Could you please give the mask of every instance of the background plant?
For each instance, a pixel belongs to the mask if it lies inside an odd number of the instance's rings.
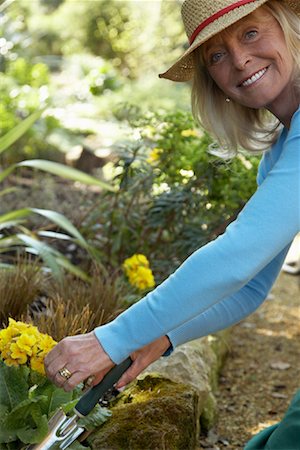
[[[12,317],[17,320],[27,311],[27,307],[35,301],[44,290],[44,278],[38,265],[33,263],[30,259],[25,260],[19,259],[14,266],[0,271],[0,327],[8,325],[8,318]]]
[[[47,294],[41,308],[27,308],[27,312],[23,317],[24,320],[29,321],[37,325],[42,332],[49,334],[59,341],[68,335],[72,335],[90,332],[96,327],[105,324],[117,316],[126,306],[126,297],[130,292],[121,273],[117,271],[113,273],[108,272],[104,267],[99,264],[94,263],[90,271],[91,280],[89,284],[69,274],[65,276],[63,282],[59,284],[52,280],[44,290]]]
[[[142,251],[149,259],[155,273],[162,279],[172,271],[192,252],[224,231],[229,222],[233,220],[256,188],[257,157],[241,154],[230,160],[221,158],[216,152],[212,139],[201,130],[197,129],[191,115],[186,112],[179,111],[175,113],[158,113],[132,120],[131,124],[135,127],[135,135],[136,139],[119,145],[119,159],[112,169],[114,183],[118,188],[118,193],[113,198],[106,192],[92,208],[83,223],[82,231],[90,242],[101,253],[103,261],[114,266],[120,265],[121,261],[132,254]]]
[[[69,270],[85,280],[89,280],[88,275],[78,267],[74,266],[63,254],[53,247],[40,240],[38,236],[49,237],[64,240],[70,240],[75,239],[76,244],[78,244],[91,254],[96,255],[81,234],[67,218],[61,214],[50,210],[25,207],[24,208],[5,213],[0,216],[0,254],[9,253],[23,249],[30,253],[36,254],[43,259],[47,267],[52,273],[54,277],[61,278],[62,274],[62,268]],[[34,168],[69,179],[87,184],[97,185],[113,191],[114,189],[104,182],[75,169],[53,162],[41,160],[27,160],[16,164],[12,164],[0,173],[0,182],[4,181],[17,167],[27,167]],[[8,150],[21,137],[22,137],[42,113],[42,109],[32,114],[3,136],[0,140],[0,154]],[[24,224],[26,217],[33,213],[41,215],[51,221],[58,226],[58,231],[42,231],[34,232],[25,227]],[[63,230],[69,234],[61,234],[60,230]],[[3,197],[6,193],[5,189],[1,193]]]

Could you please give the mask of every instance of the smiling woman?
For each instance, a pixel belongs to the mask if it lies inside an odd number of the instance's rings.
[[[236,151],[241,147],[252,151],[265,150],[277,140],[279,122],[284,122],[284,117],[278,117],[284,104],[291,109],[297,104],[297,96],[292,92],[281,91],[282,84],[287,84],[293,78],[292,89],[300,85],[300,55],[299,46],[300,34],[299,19],[287,3],[276,0],[270,0],[244,18],[215,35],[205,42],[203,46],[198,46],[193,53],[193,64],[201,69],[194,72],[192,102],[194,115],[203,126],[213,134],[217,136],[224,150]],[[237,80],[235,86],[223,86],[226,68],[236,73],[227,76],[235,76],[230,81]],[[276,94],[276,86],[278,95],[280,112],[276,109],[276,102],[273,106],[268,104]],[[270,94],[263,83],[271,81],[270,78],[275,79],[275,85],[271,90]],[[255,82],[265,77],[267,70],[269,79],[261,80],[260,92]],[[224,103],[226,97],[237,101]],[[235,60],[237,50],[241,50],[236,57],[247,59]],[[227,55],[229,43],[234,46]],[[295,3],[293,9],[300,8],[300,4]],[[214,57],[214,62],[207,59],[210,55]],[[254,85],[252,89],[247,90],[242,88]],[[283,97],[285,102],[280,102],[280,93]],[[220,70],[214,66],[223,65]],[[286,111],[287,121],[290,111]],[[275,115],[270,116],[268,109]],[[240,68],[239,63],[246,66]],[[280,80],[281,74],[285,77]],[[274,116],[279,119],[274,121]],[[243,90],[247,96],[243,95]]]
[[[111,322],[85,335],[66,338],[55,347],[46,358],[46,372],[51,380],[68,391],[93,374],[96,384],[112,366],[121,362],[130,355],[133,363],[118,382],[117,387],[124,386],[161,355],[169,355],[176,346],[235,324],[258,308],[266,298],[279,273],[292,242],[300,230],[300,90],[299,86],[300,72],[300,2],[296,0],[185,0],[182,7],[182,15],[190,46],[176,63],[160,77],[178,81],[193,80],[192,98],[195,116],[217,137],[221,147],[226,143],[231,151],[241,147],[256,150],[272,145],[262,158],[257,178],[259,187],[234,222],[229,225],[223,235],[194,252],[175,272],[160,285]],[[250,443],[247,449],[289,450],[299,448],[300,422],[300,392],[292,405],[293,419],[277,425],[275,438],[269,439],[274,429],[264,434],[265,440],[255,440],[255,446]],[[68,370],[68,379],[60,375],[63,368]]]

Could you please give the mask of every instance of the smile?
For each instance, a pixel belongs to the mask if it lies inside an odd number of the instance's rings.
[[[242,82],[239,86],[242,87],[247,87],[253,84],[261,78],[262,78],[265,73],[267,72],[267,68],[265,68],[254,74],[249,78]]]

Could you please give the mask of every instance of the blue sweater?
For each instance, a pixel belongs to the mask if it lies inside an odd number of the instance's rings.
[[[224,234],[196,251],[166,280],[154,290],[111,322],[95,329],[95,334],[106,352],[115,363],[119,363],[131,353],[161,336],[168,335],[174,347],[189,340],[206,335],[232,325],[251,313],[262,303],[276,278],[293,239],[300,230],[300,107],[293,117],[290,130],[284,129],[270,151],[265,153],[260,164],[258,176],[258,189],[247,203],[234,222],[229,225]]]

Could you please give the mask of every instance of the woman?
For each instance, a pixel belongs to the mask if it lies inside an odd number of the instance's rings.
[[[212,333],[236,323],[256,309],[263,301],[276,279],[292,241],[300,229],[300,0],[185,0],[182,7],[182,17],[190,43],[189,49],[162,77],[177,81],[193,80],[192,100],[194,114],[207,129],[217,137],[221,147],[234,150],[241,146],[249,150],[266,149],[271,146],[271,150],[264,153],[258,173],[259,188],[233,223],[229,225],[224,234],[195,252],[162,284],[112,322],[85,335],[66,338],[55,347],[46,359],[46,371],[51,380],[66,390],[71,390],[79,383],[92,375],[96,384],[112,366],[131,355],[134,362],[118,383],[118,387],[124,386],[152,362],[181,343]]]

